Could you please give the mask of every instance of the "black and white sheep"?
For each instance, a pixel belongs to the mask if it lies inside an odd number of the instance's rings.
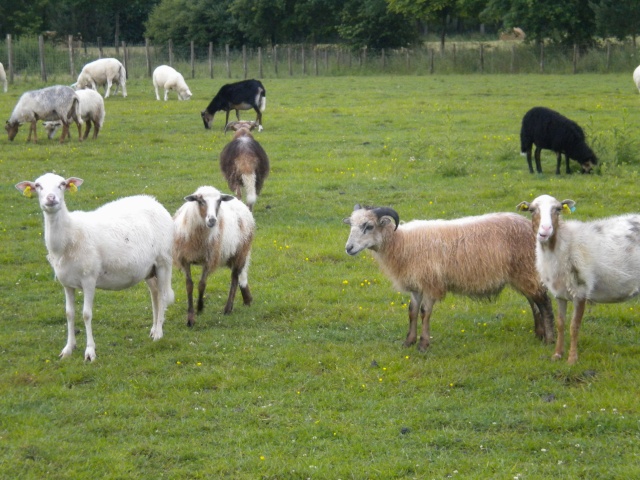
[[[8,83],[6,73],[2,63],[0,61],[0,81],[3,85],[3,91],[6,93],[8,90]]]
[[[174,90],[178,95],[178,100],[188,100],[191,98],[192,94],[184,79],[183,75],[168,65],[161,65],[154,70],[152,80],[157,100],[160,100],[159,89],[160,88],[164,89],[164,101],[168,101],[168,95],[170,90]]]
[[[126,84],[126,71],[121,62],[114,58],[104,58],[96,60],[85,65],[81,71],[74,86],[78,89],[91,88],[96,91],[99,86],[105,86],[105,98],[109,98],[111,86],[115,84],[114,96],[118,92],[118,88],[122,87],[122,97],[127,97]]]
[[[430,317],[435,303],[443,299],[448,292],[474,297],[491,298],[499,294],[505,285],[509,285],[527,298],[532,310],[536,335],[547,342],[553,341],[553,314],[551,302],[538,276],[535,265],[535,237],[531,230],[531,223],[519,215],[510,213],[495,213],[452,220],[416,220],[399,225],[399,215],[394,209],[387,207],[372,208],[356,206],[350,217],[343,221],[352,227],[346,245],[346,253],[353,256],[365,249],[370,249],[374,257],[398,290],[409,292],[411,296],[409,308],[409,329],[404,345],[409,346],[417,341],[417,320],[419,312],[422,319],[422,330],[418,347],[422,352],[430,345]]]
[[[269,158],[265,151],[258,141],[254,139],[250,131],[258,125],[253,122],[230,122],[225,129],[229,128],[235,131],[234,139],[225,146],[220,155],[220,167],[230,189],[238,199],[242,200],[242,187],[246,193],[246,203],[251,211],[262,189],[264,182],[268,175],[270,170]]]
[[[589,173],[593,167],[597,164],[598,160],[592,149],[586,144],[584,131],[578,124],[557,112],[545,107],[533,107],[523,117],[520,134],[522,155],[526,155],[530,173],[534,173],[532,162],[532,146],[536,145],[535,156],[537,173],[542,173],[540,154],[542,149],[548,149],[554,151],[557,156],[557,163],[556,174],[560,174],[561,156],[565,153],[566,173],[571,174],[569,162],[570,158],[579,162],[583,173]]]
[[[240,121],[239,110],[248,110],[253,108],[257,114],[256,123],[262,126],[262,112],[266,107],[266,90],[262,83],[258,80],[252,79],[224,85],[219,90],[205,110],[201,111],[201,116],[206,129],[210,129],[216,112],[221,111],[226,111],[225,127],[229,122],[229,114],[230,110],[235,110],[237,118]]]
[[[10,142],[14,139],[22,123],[30,122],[30,128],[27,142],[31,141],[31,137],[33,133],[34,143],[37,143],[37,133],[36,128],[38,120],[47,121],[60,121],[64,127],[60,139],[61,144],[69,134],[69,126],[72,120],[78,127],[79,140],[82,141],[81,132],[82,119],[79,108],[79,99],[76,93],[72,88],[65,86],[53,86],[37,90],[25,92],[18,101],[10,117],[5,126]]]
[[[173,258],[175,266],[180,268],[185,273],[188,304],[188,326],[196,324],[193,304],[193,283],[191,273],[191,265],[202,265],[202,273],[198,286],[199,292],[197,310],[199,314],[204,309],[204,294],[208,276],[218,268],[225,266],[231,269],[231,283],[228,297],[224,310],[225,314],[231,313],[238,285],[245,305],[250,305],[252,299],[248,282],[248,271],[251,253],[251,246],[255,231],[255,221],[248,207],[231,195],[223,194],[212,186],[202,186],[192,194],[185,197],[186,203],[181,206],[174,215],[175,230]]]
[[[568,362],[573,365],[578,359],[578,334],[587,302],[598,303],[612,303],[623,302],[640,294],[640,214],[627,214],[588,222],[572,221],[562,221],[561,212],[570,213],[576,203],[572,200],[559,201],[548,195],[541,195],[532,202],[521,202],[517,208],[531,213],[533,230],[536,236],[536,266],[542,281],[558,301],[557,341],[553,358],[558,359],[564,355],[564,336],[567,302],[573,302],[574,309],[570,327],[570,345]]]
[[[162,338],[165,308],[175,300],[171,286],[172,264],[173,222],[170,213],[151,196],[141,195],[123,198],[106,204],[94,211],[68,211],[65,201],[66,190],[73,192],[83,183],[82,179],[71,177],[66,179],[53,173],[48,173],[33,181],[24,181],[17,184],[17,188],[29,197],[35,192],[44,215],[44,235],[49,261],[54,270],[56,279],[64,286],[68,335],[67,343],[60,354],[62,358],[70,356],[76,345],[75,330],[75,290],[80,289],[84,292],[83,312],[87,341],[84,359],[92,361],[96,358],[94,338],[92,332],[92,316],[93,302],[96,289],[115,290],[127,289],[145,279],[151,294],[153,315],[153,325],[149,334],[155,340]]]
[[[81,118],[86,125],[83,139],[87,139],[92,126],[94,127],[93,138],[95,140],[104,123],[105,113],[104,101],[102,97],[97,91],[90,89],[82,89],[75,92],[80,101],[79,110]],[[48,138],[52,139],[58,129],[63,124],[59,121],[50,121],[44,122],[44,126],[48,134]]]

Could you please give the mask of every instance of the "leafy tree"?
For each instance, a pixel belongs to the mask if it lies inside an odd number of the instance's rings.
[[[595,20],[597,32],[604,37],[612,36],[622,40],[631,35],[633,44],[635,50],[636,44],[636,38],[640,33],[640,5],[637,0],[597,0],[589,3],[595,14]]]
[[[17,36],[24,35],[35,35],[40,34],[47,29],[44,19],[44,12],[46,11],[49,1],[47,0],[35,0],[27,2],[18,2],[14,0],[0,0],[0,34],[4,37],[8,34],[12,34]]]
[[[360,48],[366,46],[374,48],[390,48],[406,46],[417,41],[418,37],[417,25],[403,14],[389,12],[386,0],[347,0],[340,14],[341,21],[337,28],[341,38],[345,40],[354,48]]]
[[[534,1],[526,0],[488,0],[486,9],[481,13],[481,18],[502,21],[505,27],[520,27],[525,31],[528,40],[539,42],[549,39],[555,43],[564,44],[593,44],[595,32],[595,15],[588,3],[581,0],[538,0]]]

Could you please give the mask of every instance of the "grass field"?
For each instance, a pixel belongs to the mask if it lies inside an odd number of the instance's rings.
[[[254,304],[244,308],[238,298],[232,315],[221,315],[229,284],[228,269],[210,276],[205,309],[192,329],[187,328],[184,276],[174,269],[175,304],[168,308],[164,339],[154,343],[147,337],[151,324],[150,298],[144,284],[122,292],[98,292],[93,310],[97,361],[84,363],[84,325],[78,321],[78,349],[70,359],[57,359],[67,337],[63,293],[45,257],[42,214],[35,199],[23,198],[13,185],[51,171],[86,181],[67,202],[70,209],[89,210],[118,197],[143,193],[155,195],[172,214],[199,185],[211,184],[225,191],[217,156],[231,135],[223,136],[220,114],[210,132],[204,129],[199,115],[222,82],[207,80],[189,81],[194,98],[187,102],[156,102],[150,80],[128,83],[129,98],[107,98],[107,119],[98,141],[59,143],[47,140],[41,127],[39,144],[25,144],[28,127],[23,126],[14,143],[0,137],[0,244],[0,479],[156,478],[313,479],[471,478],[486,479],[640,478],[640,328],[637,302],[589,307],[581,331],[578,364],[550,361],[553,348],[536,340],[529,308],[524,299],[507,288],[495,302],[480,302],[452,295],[433,310],[431,348],[425,355],[401,346],[407,330],[407,294],[395,291],[367,252],[351,258],[343,252],[349,228],[341,223],[357,203],[395,207],[402,219],[458,217],[496,211],[514,211],[518,203],[544,193],[577,201],[576,220],[640,210],[638,196],[640,97],[629,75],[527,76],[452,75],[274,79],[266,82],[265,131],[255,134],[271,157],[271,172],[254,211],[258,227],[249,275]],[[543,175],[530,175],[519,149],[520,120],[527,109],[538,104],[557,109],[582,124],[602,163],[595,175],[555,175],[555,155],[543,153]],[[21,92],[44,85],[19,84],[0,96],[0,114],[7,120]]]

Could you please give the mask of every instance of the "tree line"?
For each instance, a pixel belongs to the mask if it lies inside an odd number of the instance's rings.
[[[592,46],[603,38],[631,39],[635,48],[640,28],[640,11],[637,0],[474,0],[152,0],[100,0],[39,0],[28,2],[0,0],[0,35],[22,36],[45,35],[65,40],[70,35],[79,40],[93,42],[98,38],[113,39],[116,46],[121,41],[140,44],[146,37],[157,43],[173,42],[186,45],[192,42],[257,46],[265,47],[289,43],[338,43],[350,48],[394,48],[419,45],[427,32],[437,32],[443,47],[448,34],[476,31],[496,32],[517,27],[525,30],[527,42],[540,43],[544,41],[564,45]]]

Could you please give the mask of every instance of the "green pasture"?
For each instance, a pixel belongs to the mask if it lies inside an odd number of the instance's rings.
[[[69,143],[48,140],[41,126],[39,144],[25,144],[29,126],[23,126],[14,143],[0,137],[0,479],[194,478],[273,479],[607,479],[640,477],[640,305],[636,302],[589,306],[581,331],[577,365],[550,361],[554,348],[535,339],[530,311],[524,298],[507,289],[492,303],[450,295],[433,310],[431,348],[426,354],[401,346],[407,331],[407,294],[395,291],[367,252],[351,258],[343,252],[349,229],[342,222],[356,203],[395,207],[402,219],[453,218],[496,211],[515,211],[516,204],[544,193],[577,201],[576,220],[639,211],[640,96],[629,75],[478,75],[279,78],[266,80],[265,131],[255,134],[271,158],[271,173],[254,209],[257,225],[249,277],[254,303],[244,308],[238,296],[233,314],[222,315],[231,274],[223,269],[210,276],[205,308],[193,328],[187,328],[184,274],[174,270],[175,303],[168,308],[163,340],[151,341],[151,303],[145,284],[120,292],[98,291],[93,311],[97,361],[84,363],[84,324],[78,320],[78,347],[71,359],[57,359],[66,341],[64,294],[46,259],[42,214],[35,199],[22,196],[13,186],[49,171],[85,179],[78,193],[67,195],[68,208],[88,210],[119,197],[143,193],[154,195],[172,214],[198,186],[209,184],[226,191],[217,156],[231,136],[222,134],[224,114],[216,116],[213,130],[204,130],[200,115],[223,81],[199,79],[188,82],[195,96],[189,101],[156,102],[150,80],[133,79],[126,87],[130,96],[106,98],[107,119],[98,140],[79,143],[75,131]],[[601,162],[594,175],[555,175],[555,155],[543,152],[543,175],[530,175],[519,149],[519,124],[526,110],[538,104],[559,110],[582,125]],[[45,85],[19,81],[0,97],[0,117],[7,120],[22,91]]]

